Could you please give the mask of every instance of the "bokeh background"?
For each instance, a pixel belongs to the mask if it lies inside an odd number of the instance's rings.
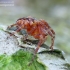
[[[31,16],[36,18],[39,19],[45,19],[53,29],[55,31],[56,35],[54,48],[57,48],[61,50],[62,52],[63,50],[65,54],[64,54],[66,59],[67,59],[70,64],[70,0],[0,0],[0,24],[9,25],[15,23],[18,18],[23,17]],[[46,42],[46,43],[50,45],[49,41]]]

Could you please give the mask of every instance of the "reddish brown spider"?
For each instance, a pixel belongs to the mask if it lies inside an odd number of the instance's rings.
[[[37,53],[40,47],[45,41],[46,40],[48,35],[52,36],[51,37],[51,41],[52,41],[50,48],[51,49],[53,50],[54,40],[55,36],[55,32],[53,30],[45,20],[37,20],[33,18],[29,17],[25,18],[25,17],[18,19],[15,24],[14,24],[9,27],[16,26],[19,28],[15,31],[18,32],[22,29],[26,29],[27,33],[32,36],[36,39],[40,40],[39,41],[37,45],[37,47],[35,51],[35,55]]]

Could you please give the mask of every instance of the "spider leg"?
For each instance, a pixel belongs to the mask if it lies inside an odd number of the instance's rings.
[[[53,49],[54,41],[55,37],[55,33],[50,27],[50,31],[49,29],[48,33],[51,37],[51,44],[50,49],[54,50]]]
[[[21,29],[19,26],[16,31],[17,32],[19,32]]]
[[[10,34],[11,36],[15,34],[17,33],[15,32],[18,32],[22,29],[20,27],[16,26],[18,28],[15,30],[16,31]],[[12,25],[11,24],[11,26],[12,26]],[[13,24],[13,26],[14,26],[14,25]]]
[[[54,41],[54,37],[52,37],[51,40],[52,42],[50,48],[51,49],[53,50]]]
[[[50,28],[50,32],[51,31],[54,36],[55,34],[54,30]]]
[[[37,53],[40,47],[45,41],[47,38],[47,34],[44,38],[43,35],[40,35],[40,37],[39,41],[37,45],[37,48],[35,50],[35,55]]]
[[[7,27],[10,28],[17,25],[15,24],[11,25]]]
[[[28,65],[30,66],[34,60],[38,51],[40,47],[45,41],[47,37],[46,35],[44,39],[42,35],[39,37],[41,38],[38,43],[37,48],[35,50],[34,55],[31,60],[31,61]]]

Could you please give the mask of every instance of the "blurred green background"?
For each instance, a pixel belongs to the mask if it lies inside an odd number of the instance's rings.
[[[18,18],[23,17],[31,16],[34,17],[38,19],[45,19],[53,29],[54,30],[56,34],[55,43],[54,47],[57,48],[61,49],[60,50],[65,52],[65,56],[69,63],[70,63],[70,0],[0,0],[0,24],[9,25],[15,23]],[[47,40],[46,44],[48,42]]]

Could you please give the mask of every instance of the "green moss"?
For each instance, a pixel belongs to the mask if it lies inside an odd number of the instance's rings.
[[[45,69],[44,65],[41,64],[36,61],[36,58],[30,66],[28,66],[28,65],[32,57],[32,54],[28,52],[22,51],[24,50],[19,50],[19,51],[12,55],[13,56],[1,55],[0,58],[0,70],[45,70]]]

